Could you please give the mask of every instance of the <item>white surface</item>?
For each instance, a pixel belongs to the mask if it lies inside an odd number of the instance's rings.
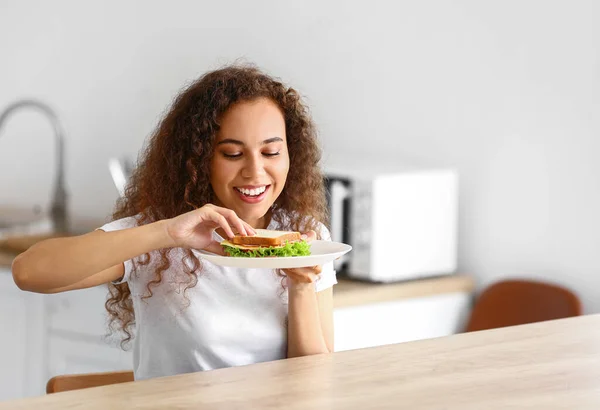
[[[131,351],[122,351],[118,346],[118,337],[113,339],[107,338],[107,313],[104,306],[108,291],[106,285],[97,287],[44,296],[47,309],[46,321],[47,331],[47,355],[44,379],[47,380],[55,375],[66,374],[132,369],[133,364]]]
[[[390,173],[380,175],[353,190],[356,196],[351,204],[354,212],[352,245],[355,246],[354,259],[348,275],[362,279],[386,282],[415,279],[456,273],[457,261],[459,177],[454,169],[431,169]],[[365,194],[370,198],[370,204],[362,198]]]
[[[132,368],[132,352],[119,350],[114,343],[109,343],[104,339],[106,334],[104,301],[106,296],[106,289],[101,287],[53,295],[44,295],[21,291],[14,283],[9,268],[0,268],[0,327],[1,331],[0,344],[0,401],[45,394],[45,385],[49,378],[55,375],[84,372],[120,370]]]
[[[15,285],[9,268],[0,268],[0,401],[10,399],[35,395],[39,392],[38,388],[42,380],[44,360],[45,334],[43,330],[43,299],[42,295],[23,292]]]
[[[334,309],[335,341],[335,351],[349,350],[451,335],[462,331],[471,308],[471,295],[464,293],[452,293],[433,296],[393,301]]]
[[[26,383],[27,369],[24,365],[27,360],[27,325],[27,310],[26,299],[15,286],[10,275],[3,270],[0,270],[0,329],[2,329],[0,340],[0,379],[0,400],[5,400],[26,396]]]
[[[54,332],[76,332],[80,335],[99,339],[107,332],[107,315],[104,305],[108,291],[107,287],[102,285],[93,288],[48,295],[45,296],[48,309],[48,316],[47,320],[48,326]]]
[[[103,372],[123,370],[131,370],[133,367],[131,354],[107,345],[101,344],[87,343],[74,339],[64,338],[56,336],[50,336],[48,345],[50,353],[48,360],[48,378],[58,375]]]
[[[310,243],[311,249],[311,255],[307,256],[287,257],[257,257],[259,258],[221,256],[205,251],[197,251],[203,259],[215,264],[223,266],[246,268],[269,269],[278,269],[308,267],[326,264],[345,254],[352,250],[351,246],[342,243],[319,240],[315,240]]]

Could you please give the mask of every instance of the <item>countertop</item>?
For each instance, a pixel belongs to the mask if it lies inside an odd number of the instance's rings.
[[[334,308],[346,307],[404,299],[431,296],[440,294],[457,293],[472,293],[475,287],[475,283],[472,276],[460,274],[449,275],[398,282],[388,283],[373,283],[351,280],[344,277],[338,277],[338,284],[334,286],[333,290],[334,294]]]
[[[239,367],[160,378],[56,394],[0,404],[0,409],[77,409],[145,408],[244,409],[284,408],[288,409],[375,409],[494,409],[517,408],[550,409],[600,409],[600,314],[580,317],[464,334],[386,346],[290,359]]]

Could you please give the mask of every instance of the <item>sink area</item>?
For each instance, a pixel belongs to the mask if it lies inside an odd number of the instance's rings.
[[[11,116],[23,109],[33,109],[44,115],[50,122],[53,128],[56,147],[56,169],[53,195],[48,215],[51,225],[51,231],[60,232],[68,232],[68,218],[67,201],[68,197],[65,185],[65,168],[64,161],[65,141],[63,128],[55,111],[46,103],[33,99],[24,99],[16,101],[9,105],[0,112],[0,131]],[[41,226],[35,225],[47,218],[41,215],[41,211],[29,211],[20,209],[4,210],[0,208],[0,238],[8,234],[7,230],[22,230],[29,231],[33,230],[46,229],[43,222]]]

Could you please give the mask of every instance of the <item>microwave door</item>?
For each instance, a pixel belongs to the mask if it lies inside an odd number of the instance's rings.
[[[348,186],[348,182],[334,179],[330,179],[329,183],[331,230],[331,235],[332,241],[347,243],[349,242],[349,236],[347,231],[348,213],[348,205],[350,193]],[[347,265],[347,257],[349,256],[345,255],[334,262],[334,269],[337,271],[343,271]]]

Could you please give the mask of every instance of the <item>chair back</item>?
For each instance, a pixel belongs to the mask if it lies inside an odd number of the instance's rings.
[[[132,371],[118,371],[114,372],[92,373],[84,374],[62,375],[53,377],[47,382],[46,389],[47,394],[100,386],[134,381],[134,375]]]
[[[571,291],[561,286],[537,281],[523,280],[504,280],[491,285],[482,292],[476,301],[466,327],[466,332],[518,325],[556,319],[578,316],[582,314],[582,305],[578,297]]]

